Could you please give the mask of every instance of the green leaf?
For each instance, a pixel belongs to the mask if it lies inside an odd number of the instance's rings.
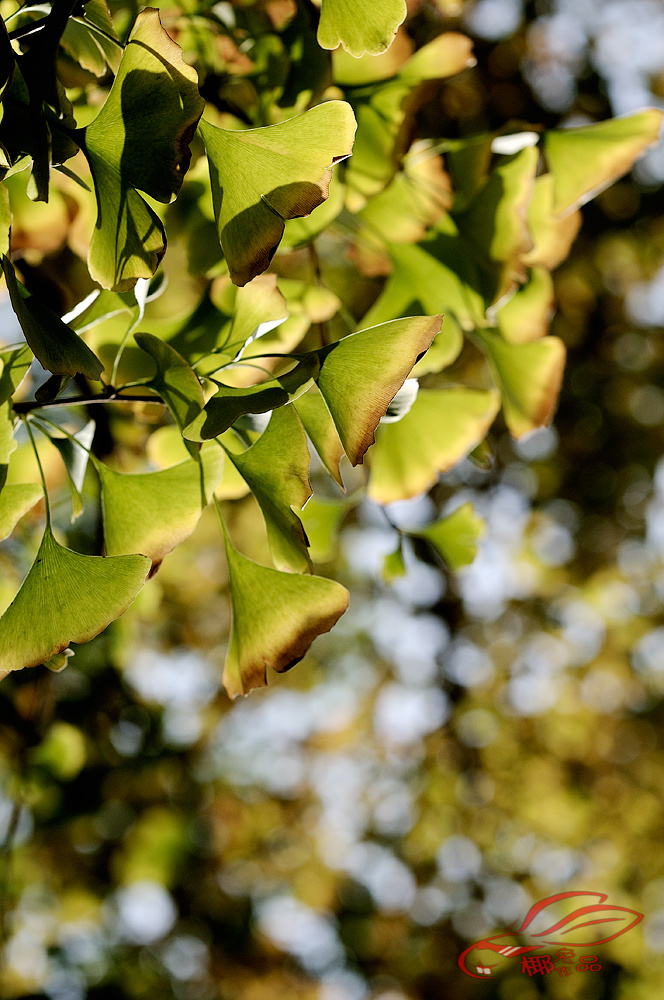
[[[541,266],[554,270],[567,257],[581,225],[582,217],[579,211],[570,211],[563,216],[553,213],[555,179],[552,173],[547,173],[536,178],[531,199],[528,208],[528,220],[533,246],[522,258],[526,266]]]
[[[99,211],[89,251],[89,272],[103,287],[121,291],[131,288],[139,277],[148,278],[154,273],[165,251],[165,235],[161,221],[138,193],[142,192],[166,204],[179,191],[190,160],[189,145],[204,106],[198,92],[196,71],[184,62],[181,51],[161,26],[158,11],[147,7],[137,17],[110,93],[98,116],[84,131],[81,141],[91,169]]]
[[[405,19],[407,12],[405,0],[381,0],[380,4],[372,0],[323,0],[317,37],[320,46],[325,49],[336,49],[340,43],[352,56],[359,57],[364,53],[379,54],[389,47],[399,26]]]
[[[134,555],[106,558],[79,554],[57,543],[47,524],[37,556],[17,595],[0,620],[0,674],[44,663],[68,647],[71,642],[82,643],[87,642],[106,628],[109,623],[124,613],[143,586],[150,561],[141,555]]]
[[[194,530],[202,512],[222,478],[223,454],[217,446],[202,451],[200,464],[191,459],[157,472],[130,474],[116,472],[97,460],[93,461],[101,480],[105,551],[112,556],[139,552],[152,560],[151,576],[155,573],[165,556]]]
[[[323,465],[338,485],[344,490],[344,485],[340,473],[339,464],[344,452],[343,446],[329,411],[322,396],[312,388],[307,392],[298,397],[294,404],[306,431],[314,446]]]
[[[29,370],[33,358],[33,354],[28,344],[21,344],[0,350],[0,361],[4,362],[0,377],[0,405],[6,402],[13,394]]]
[[[308,541],[301,522],[291,507],[301,509],[312,494],[308,473],[310,459],[303,427],[293,406],[287,405],[273,411],[267,427],[255,443],[243,453],[235,453],[227,448],[228,456],[249,486],[261,508],[265,520],[269,545],[274,563],[277,568],[298,573],[311,572],[312,566],[307,549]]]
[[[104,0],[87,0],[81,16],[70,16],[61,39],[61,45],[82,67],[99,78],[105,76],[109,69],[117,73],[122,54],[122,46],[118,39]]]
[[[350,155],[355,131],[355,121],[350,105],[340,101],[329,101],[285,122],[264,128],[235,131],[223,130],[202,120],[200,127],[208,155],[215,216],[220,240],[234,284],[243,285],[266,269],[283,235],[284,220],[308,215],[327,198],[333,165]]]
[[[310,556],[314,563],[325,563],[333,560],[336,555],[338,537],[341,525],[349,510],[356,505],[361,498],[358,492],[337,501],[313,495],[309,498],[300,515],[309,543]]]
[[[70,482],[72,498],[72,514],[71,521],[74,522],[81,514],[84,508],[82,496],[82,490],[89,459],[89,454],[96,427],[95,421],[90,420],[83,428],[71,436],[57,436],[52,425],[44,425],[40,423],[40,428],[47,433],[52,444],[57,448],[65,464]]]
[[[428,348],[442,324],[442,316],[420,316],[396,320],[358,332],[316,352],[320,359],[320,370],[316,382],[332,417],[347,456],[353,465],[359,464],[368,447],[372,444],[377,425],[418,359]]]
[[[423,358],[416,364],[411,373],[411,377],[418,378],[432,372],[440,372],[454,362],[461,352],[464,342],[463,334],[452,313],[445,315],[442,329],[435,337],[429,349]]]
[[[252,689],[267,684],[266,671],[268,665],[278,672],[286,671],[301,659],[317,636],[331,629],[348,607],[349,595],[345,588],[333,581],[317,576],[286,573],[260,565],[242,555],[232,544],[222,519],[229,573],[232,614],[231,636],[223,676],[223,683],[230,697],[248,693]]]
[[[7,188],[3,183],[0,183],[0,254],[4,255],[9,253],[10,243],[10,231],[12,220],[12,216]]]
[[[381,575],[385,583],[390,584],[407,573],[406,571],[401,538],[395,550],[387,554],[384,558]]]
[[[377,431],[375,444],[367,456],[370,470],[368,496],[379,503],[385,504],[411,497],[426,491],[436,483],[439,473],[449,470],[471,451],[485,436],[499,409],[499,399],[497,393],[460,388],[437,390],[421,389],[411,410],[399,422],[382,425]]]
[[[11,400],[6,400],[0,407],[0,491],[3,488],[6,480],[10,456],[16,449],[17,445],[13,434],[14,428],[14,422],[12,416]]]
[[[9,258],[3,256],[1,261],[9,292],[12,305],[30,348],[45,369],[57,375],[71,375],[82,374],[91,380],[99,381],[104,368],[103,364],[79,337],[54,313],[22,285],[16,278],[13,266]]]
[[[159,393],[167,405],[181,431],[200,413],[205,403],[203,389],[197,375],[184,358],[171,346],[152,334],[144,333],[135,335],[135,339],[141,349],[150,355],[156,363],[158,373],[148,382],[149,386]],[[200,449],[192,441],[185,441],[186,446],[195,459]]]
[[[530,270],[526,284],[519,288],[511,298],[496,313],[497,326],[502,337],[509,343],[518,344],[539,339],[547,334],[554,308],[554,289],[550,271],[543,267],[535,267]]]
[[[198,442],[214,438],[228,429],[241,416],[251,413],[263,413],[284,405],[304,392],[312,383],[312,379],[318,374],[319,362],[316,352],[304,356],[289,372],[268,381],[247,387],[237,387],[221,384],[217,392],[208,401],[201,413],[188,425],[184,428],[183,435],[187,440]]]
[[[547,160],[554,179],[554,197],[553,212],[568,213],[594,197],[616,179],[630,170],[634,162],[658,141],[663,112],[655,108],[649,108],[625,117],[559,131],[553,130],[546,133],[544,143]]]
[[[258,276],[236,291],[232,323],[229,335],[229,345],[250,345],[254,340],[263,336],[279,326],[288,318],[288,310],[285,298],[277,287],[277,277],[273,273]],[[242,358],[242,352],[237,357]]]
[[[528,343],[508,344],[498,335],[485,331],[478,331],[477,335],[486,350],[497,382],[501,391],[505,420],[513,437],[518,438],[550,423],[556,407],[564,370],[566,351],[564,343],[557,337],[549,336]]]
[[[475,512],[472,504],[468,502],[458,507],[453,513],[425,528],[407,532],[411,536],[425,539],[438,553],[451,570],[472,564],[477,553],[478,541],[486,532],[485,522]]]
[[[4,485],[0,494],[0,540],[9,537],[17,523],[43,496],[42,486],[34,483]]]

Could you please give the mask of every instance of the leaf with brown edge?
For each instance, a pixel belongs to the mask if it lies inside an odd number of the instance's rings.
[[[530,269],[528,279],[500,309],[495,312],[498,329],[503,339],[509,343],[518,344],[540,339],[548,333],[550,322],[554,309],[554,290],[552,278],[549,269],[540,266]]]
[[[106,558],[79,554],[57,543],[48,524],[35,560],[15,598],[0,620],[0,674],[44,663],[73,643],[84,643],[96,636],[125,612],[143,586],[150,564],[148,559],[141,555],[131,555]]]
[[[357,466],[374,439],[374,433],[382,416],[420,357],[425,353],[442,326],[443,316],[418,316],[395,320],[357,332],[316,352],[320,360],[320,370],[316,381],[334,422],[345,451],[351,463]]]
[[[551,335],[528,343],[508,344],[499,336],[487,331],[477,331],[476,335],[485,349],[501,392],[504,417],[513,438],[520,438],[538,428],[549,424],[556,409],[566,358],[566,349],[563,341]]]
[[[217,506],[224,534],[229,573],[232,614],[231,634],[223,676],[223,684],[231,698],[267,684],[266,670],[268,666],[278,672],[284,672],[301,660],[316,637],[332,628],[347,609],[349,598],[347,590],[336,582],[319,576],[286,573],[258,564],[241,554],[231,543],[220,510]]]
[[[657,142],[664,113],[656,108],[648,108],[627,116],[564,130],[552,130],[546,133],[544,143],[546,156],[554,181],[553,212],[567,214],[591,199],[621,176],[629,171],[635,161]]]
[[[308,215],[327,198],[333,165],[351,154],[356,125],[351,106],[341,101],[329,101],[311,109],[304,114],[275,125],[262,128],[233,131],[221,129],[205,121],[200,126],[208,157],[214,209],[219,238],[234,284],[243,285],[266,269],[283,235],[285,220]]]
[[[566,259],[580,229],[582,218],[580,211],[576,210],[561,216],[554,213],[553,209],[554,187],[554,175],[550,173],[537,177],[534,184],[532,197],[528,206],[528,223],[534,247],[521,257],[523,262],[528,267],[542,266],[553,270]]]
[[[376,434],[376,442],[367,456],[370,472],[367,495],[378,503],[385,504],[409,498],[426,491],[437,482],[438,474],[450,469],[469,453],[485,436],[499,409],[498,393],[461,388],[438,390],[421,389],[410,411],[398,422],[381,425]]]

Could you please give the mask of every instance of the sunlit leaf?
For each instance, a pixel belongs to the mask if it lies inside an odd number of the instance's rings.
[[[311,496],[299,515],[302,521],[309,543],[310,556],[314,563],[322,563],[331,561],[335,558],[339,533],[343,521],[350,509],[357,504],[360,498],[359,493],[337,500],[332,500],[317,496]]]
[[[205,400],[202,386],[196,374],[184,358],[171,346],[152,334],[144,333],[134,335],[140,348],[150,355],[156,363],[157,371],[148,384],[160,395],[168,406],[180,430],[190,423],[203,408]],[[194,458],[199,450],[194,443],[187,441],[187,447]]]
[[[307,549],[308,541],[301,522],[291,507],[300,510],[312,494],[308,473],[310,459],[303,427],[293,406],[287,405],[273,411],[267,427],[255,443],[243,453],[227,451],[228,456],[248,484],[263,513],[272,557],[276,568],[300,573],[311,571],[312,567]]]
[[[231,636],[223,676],[224,687],[231,697],[248,692],[267,683],[266,670],[268,666],[279,672],[286,671],[301,659],[317,636],[331,629],[348,607],[349,595],[345,588],[333,581],[317,576],[286,573],[260,565],[242,555],[232,544],[224,526],[226,552],[228,563],[232,612]]]
[[[131,288],[138,277],[149,278],[154,273],[165,250],[164,228],[157,216],[137,192],[141,192],[167,204],[179,190],[190,161],[189,145],[204,106],[198,92],[196,71],[184,62],[181,50],[163,29],[157,11],[147,7],[137,17],[110,93],[98,116],[84,131],[81,140],[91,168],[98,205],[98,214],[89,254],[90,273],[103,287],[121,291]]]
[[[223,456],[217,447],[202,452],[200,464],[191,459],[161,471],[133,474],[118,473],[95,459],[95,466],[101,480],[105,548],[108,555],[123,555],[127,553],[140,553],[149,557],[152,562],[151,575],[156,571],[166,555],[194,530],[202,512],[222,478]]]
[[[539,339],[547,334],[554,307],[554,290],[550,270],[540,266],[530,269],[527,282],[496,312],[496,321],[500,333],[507,342],[517,344]]]
[[[312,389],[296,399],[294,404],[306,431],[314,446],[325,468],[342,489],[344,489],[343,481],[340,474],[339,464],[344,452],[343,446],[333,420],[323,398],[320,393]]]
[[[421,529],[408,531],[410,535],[424,539],[431,544],[452,571],[472,563],[477,553],[478,542],[486,530],[485,522],[475,513],[472,504],[468,502],[463,504],[449,515],[431,525]]]
[[[12,217],[7,188],[3,183],[0,183],[0,254],[4,255],[9,253],[10,241],[10,230]]]
[[[132,555],[109,558],[79,554],[57,543],[48,524],[37,555],[17,595],[0,620],[0,671],[7,672],[44,663],[73,643],[87,642],[106,628],[109,623],[124,613],[143,586],[150,564],[148,559],[141,555]]]
[[[581,226],[582,216],[578,210],[571,211],[562,216],[554,213],[553,209],[554,189],[554,176],[550,172],[536,178],[531,199],[528,208],[528,221],[533,247],[522,258],[524,265],[532,267],[539,266],[554,269],[566,258]]]
[[[86,0],[82,13],[77,16],[72,16],[68,19],[61,41],[63,48],[84,68],[99,78],[104,76],[110,69],[117,73],[122,54],[122,46],[118,40],[109,12],[104,0]]]
[[[428,373],[441,371],[453,363],[457,358],[462,350],[464,341],[463,334],[453,314],[449,313],[444,315],[443,329],[437,334],[425,356],[416,364],[411,373],[412,377],[419,378]]]
[[[411,497],[426,491],[436,483],[439,473],[447,471],[469,453],[485,436],[499,409],[499,399],[496,393],[459,388],[438,390],[420,390],[417,400],[410,411],[400,422],[380,426],[376,435],[376,443],[368,455],[370,472],[368,495],[378,503],[385,504]]]
[[[251,413],[263,413],[284,405],[305,391],[312,383],[312,379],[318,374],[319,362],[317,355],[314,353],[304,356],[302,360],[286,373],[268,381],[248,387],[235,387],[221,384],[217,392],[208,401],[204,409],[184,430],[183,434],[185,438],[191,441],[209,440],[223,433],[241,416]]]
[[[554,195],[553,212],[567,213],[588,201],[630,169],[635,161],[657,142],[664,113],[657,108],[649,108],[630,115],[606,121],[563,130],[552,130],[546,133],[544,141],[546,155],[554,180]]]
[[[428,348],[442,324],[442,316],[421,316],[396,320],[360,331],[318,351],[320,370],[317,379],[318,387],[332,416],[345,451],[351,463],[357,465],[372,442],[377,425],[418,359]]]
[[[43,491],[40,485],[32,483],[25,483],[21,484],[5,484],[0,493],[0,540],[9,536],[18,522],[43,496]]]
[[[509,344],[495,334],[485,331],[477,334],[486,350],[501,392],[504,416],[511,433],[516,439],[538,428],[549,424],[555,412],[563,374],[566,355],[565,345],[559,338],[550,336],[529,343]]]
[[[394,551],[387,554],[384,558],[381,573],[382,578],[386,584],[391,584],[395,580],[406,575],[406,567],[404,559],[402,542],[400,538],[399,543]]]
[[[308,215],[327,198],[333,164],[350,155],[355,131],[355,121],[350,105],[340,101],[329,101],[285,122],[264,128],[235,131],[224,130],[204,121],[200,125],[208,156],[215,214],[219,237],[234,283],[243,285],[266,269],[284,233],[284,220]]]
[[[2,256],[2,266],[13,307],[30,348],[45,369],[55,374],[75,376],[78,372],[93,380],[99,380],[104,369],[103,364],[79,337],[54,313],[35,296],[30,293],[16,278],[13,266],[7,256]]]
[[[371,0],[323,0],[318,31],[318,41],[321,47],[327,49],[336,49],[340,43],[352,55],[359,58],[364,52],[379,54],[389,47],[400,24],[404,21],[407,11],[405,0],[381,0],[380,4]]]
[[[280,325],[288,316],[286,300],[278,288],[276,275],[269,274],[258,276],[236,291],[232,323],[229,335],[229,342],[233,345],[251,344],[254,340],[263,336]],[[255,354],[259,345],[248,353]]]
[[[83,511],[82,491],[89,458],[89,453],[95,433],[96,426],[95,422],[91,420],[80,430],[71,436],[58,436],[53,427],[41,428],[46,430],[52,443],[59,451],[65,464],[70,482],[72,498],[72,522],[78,518]]]
[[[28,344],[21,344],[0,350],[0,360],[3,365],[0,375],[0,405],[6,402],[18,387],[27,373],[33,360],[33,354]]]
[[[0,407],[0,490],[4,485],[6,480],[10,456],[16,449],[17,445],[14,436],[14,425],[12,414],[11,401],[7,400]]]

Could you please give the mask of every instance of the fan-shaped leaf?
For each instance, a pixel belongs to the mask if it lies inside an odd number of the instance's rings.
[[[321,47],[327,49],[336,49],[340,43],[352,56],[359,57],[365,52],[376,55],[387,49],[391,43],[400,24],[404,21],[407,11],[405,0],[381,0],[380,4],[372,0],[323,0],[318,31],[318,41]]]
[[[477,553],[478,542],[486,530],[485,522],[475,513],[471,503],[467,502],[458,507],[453,513],[429,526],[418,530],[410,530],[407,534],[424,539],[432,545],[450,569],[454,570],[472,563]]]
[[[29,369],[34,355],[27,344],[21,344],[0,350],[0,361],[3,365],[0,375],[0,405],[7,401],[22,381]]]
[[[202,386],[196,374],[185,359],[171,346],[152,334],[144,333],[135,335],[135,339],[141,349],[150,355],[156,363],[157,369],[156,375],[148,383],[151,388],[158,392],[168,406],[178,426],[181,430],[194,419],[203,408],[205,401]],[[195,459],[199,449],[195,443],[186,441],[186,446]]]
[[[312,388],[297,399],[294,404],[306,431],[314,446],[323,465],[343,491],[344,487],[339,468],[339,464],[344,452],[343,446],[329,411],[322,396]]]
[[[107,558],[79,554],[57,543],[48,524],[37,556],[17,595],[0,620],[0,673],[42,664],[71,644],[86,642],[104,630],[109,623],[124,613],[143,586],[150,565],[148,559],[140,554]]]
[[[43,496],[43,491],[40,485],[31,483],[5,485],[0,493],[0,540],[9,536],[17,523]]]

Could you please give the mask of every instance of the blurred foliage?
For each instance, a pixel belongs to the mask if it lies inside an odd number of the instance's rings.
[[[362,498],[363,475],[341,460],[348,496],[340,501],[322,467],[311,467],[316,503],[302,512],[315,565],[350,588],[352,608],[295,671],[232,706],[220,685],[230,629],[228,575],[214,510],[206,507],[195,535],[169,555],[126,617],[51,666],[9,675],[0,686],[0,924],[3,936],[0,995],[68,1000],[138,997],[358,1000],[437,1000],[441,997],[657,997],[664,964],[664,895],[662,694],[664,690],[664,389],[661,193],[630,178],[616,184],[583,209],[583,226],[569,257],[553,274],[556,309],[551,330],[567,347],[569,361],[554,425],[515,443],[502,416],[468,458],[441,476],[428,497],[382,506]],[[224,27],[228,4],[214,7],[216,33],[210,34],[208,8],[163,9],[163,20],[198,70],[202,95],[224,115],[248,108],[254,125],[274,103],[299,112],[289,73],[311,71],[311,93],[330,81],[290,31],[294,4],[234,4],[235,15],[252,41],[251,58]],[[521,922],[532,902],[569,888],[605,892],[612,903],[645,913],[643,924],[598,950],[601,972],[526,977],[515,960],[500,959],[495,982],[477,984],[458,970],[457,955],[472,942]],[[434,81],[414,119],[426,136],[464,139],[501,128],[510,117],[528,125],[558,125],[557,112],[534,97],[530,18],[496,38],[476,37],[476,66],[445,82]],[[293,346],[306,333],[317,350],[319,330],[365,314],[385,285],[386,260],[379,245],[355,242],[357,214],[323,233],[326,290],[309,282],[316,256],[298,246],[308,220],[290,222],[273,268],[283,279]],[[146,306],[145,333],[165,331],[172,346],[199,344],[233,291],[225,280],[201,278],[215,267],[212,215],[194,165],[180,199],[163,210],[169,241],[166,291]],[[89,209],[71,179],[59,175],[39,216],[27,198],[15,221],[23,278],[61,314],[91,290],[78,261]],[[156,406],[147,402],[131,419],[120,405],[99,408],[97,451],[122,472],[140,468],[144,451],[158,469],[188,456]],[[50,446],[41,456],[53,495],[53,523],[79,551],[95,551],[100,531],[97,482],[90,472],[77,487],[86,509],[70,526],[72,486],[60,458]],[[394,44],[406,57],[448,29],[472,35],[482,6],[439,0],[412,5]],[[225,520],[244,553],[264,564],[272,561],[264,519],[240,476],[231,470],[222,483]],[[2,597],[9,603],[37,548],[42,514],[29,510],[0,549]],[[484,389],[485,363],[476,344],[466,342],[457,360],[453,343],[437,345],[453,379]],[[606,95],[588,72],[569,111],[576,123],[607,116]],[[111,316],[94,330],[89,344],[105,362],[124,335],[127,323]],[[421,537],[444,518],[462,521],[452,558],[444,530],[431,548]],[[114,4],[114,23],[121,38],[129,31],[136,11]],[[24,441],[16,451],[18,483],[35,471]],[[145,374],[139,350],[124,353],[127,379]],[[71,91],[91,84],[72,63]],[[339,80],[354,65],[337,52]],[[483,537],[467,503],[487,521]],[[80,126],[89,109],[72,98]],[[366,177],[355,178],[355,191],[366,195]],[[435,174],[429,181],[439,198],[444,187]]]

